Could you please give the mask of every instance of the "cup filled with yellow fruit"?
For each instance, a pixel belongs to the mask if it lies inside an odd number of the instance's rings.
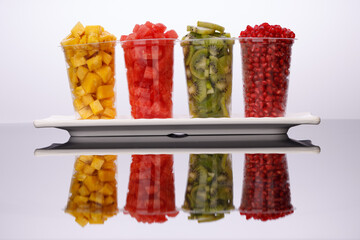
[[[65,55],[66,64],[70,87],[72,93],[73,103],[78,119],[113,119],[116,117],[115,94],[115,55],[116,37],[112,34],[104,30],[103,26],[97,25],[93,25],[83,26],[79,21],[72,29],[70,34],[60,42]]]

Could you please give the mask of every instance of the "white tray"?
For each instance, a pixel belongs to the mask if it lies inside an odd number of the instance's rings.
[[[78,120],[73,116],[53,116],[49,118],[34,121],[34,126],[38,128],[57,128],[67,130],[71,136],[144,136],[173,135],[179,137],[186,135],[217,135],[240,134],[286,134],[289,128],[295,126],[303,124],[320,124],[320,118],[309,113],[299,113],[295,114],[290,114],[285,117],[271,118],[267,117],[263,118],[238,118],[234,117],[230,118],[182,118],[160,119],[123,119],[101,120]]]

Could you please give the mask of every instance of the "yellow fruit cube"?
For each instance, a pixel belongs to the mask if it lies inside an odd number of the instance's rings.
[[[79,225],[83,227],[87,225],[88,221],[85,217],[79,217],[75,218],[75,220]]]
[[[86,187],[85,185],[82,185],[79,189],[78,191],[81,196],[89,196],[90,192]]]
[[[116,169],[115,163],[112,161],[108,161],[106,162],[102,165],[102,169],[108,169],[112,170]]]
[[[113,186],[108,183],[104,183],[106,184],[98,191],[101,193],[108,196],[108,195],[112,195],[114,193],[114,189]]]
[[[77,98],[76,98],[73,103],[75,109],[78,111],[85,107],[85,106],[82,101],[81,99]]]
[[[99,156],[95,156],[91,164],[91,168],[92,167],[97,170],[100,170],[102,166],[105,161],[104,159]]]
[[[94,49],[88,51],[89,55],[90,56],[95,55],[93,54],[98,53],[99,49],[98,48],[94,48]]]
[[[100,51],[99,55],[103,56],[102,57],[102,61],[107,65],[109,65],[112,60],[112,56],[109,54],[103,51]]]
[[[84,197],[84,196],[77,195],[76,197],[75,195],[74,201],[73,199],[74,203],[88,203],[86,202],[90,199],[88,197]]]
[[[112,85],[102,85],[97,88],[96,95],[97,98],[100,99],[110,98],[114,96],[115,95],[114,90],[114,86]]]
[[[86,76],[82,84],[83,87],[86,93],[95,93],[97,88],[101,85],[102,81],[100,77],[95,73],[91,73],[89,72]]]
[[[72,89],[76,87],[78,82],[79,81],[77,76],[76,73],[76,69],[75,69],[71,67],[69,68],[68,69],[68,75],[70,83]]]
[[[87,119],[96,120],[100,119],[99,116],[93,115],[92,116]]]
[[[82,155],[80,156],[79,156],[78,160],[83,162],[87,164],[91,164],[91,163],[93,159],[93,155]]]
[[[80,44],[87,44],[87,35],[83,35],[80,40],[79,43]]]
[[[84,57],[86,57],[88,55],[88,51],[81,49],[77,49],[75,53],[75,56],[79,58]]]
[[[94,100],[91,94],[87,94],[83,96],[81,97],[83,98],[81,98],[84,105],[85,106],[87,106],[94,101]]]
[[[67,61],[71,59],[71,57],[73,57],[75,53],[72,47],[64,47],[64,53]]]
[[[104,200],[104,198],[103,194],[97,192],[93,192],[93,194],[92,192],[89,198],[90,201],[100,204],[103,204]]]
[[[94,167],[93,169],[93,167],[89,165],[85,165],[83,169],[83,173],[84,173],[88,175],[92,175],[94,173],[95,169]]]
[[[101,99],[100,101],[103,107],[106,108],[111,108],[115,105],[114,104],[115,99],[113,98],[110,98],[106,99]]]
[[[110,205],[114,203],[115,201],[113,197],[111,196],[109,196],[105,198],[104,201],[104,205]]]
[[[82,86],[78,86],[80,87],[76,87],[74,91],[75,96],[80,97],[84,96],[86,94],[85,91]]]
[[[116,37],[112,34],[108,33],[110,32],[104,31],[103,31],[99,38],[100,42],[116,41]]]
[[[104,30],[104,28],[99,25],[89,25],[85,27],[85,33],[86,35],[90,35],[92,33],[98,35],[98,36],[101,35]]]
[[[99,41],[99,35],[92,33],[91,32],[88,36],[88,43],[98,43]]]
[[[91,107],[86,106],[88,107],[85,107],[79,110],[78,112],[80,115],[82,119],[86,119],[93,115],[93,113],[91,109],[89,108]]]
[[[76,161],[75,164],[74,169],[77,171],[82,171],[83,167],[84,169],[85,163],[81,161]]]
[[[89,71],[86,67],[82,66],[78,67],[78,68],[76,72],[77,77],[79,78],[81,82],[83,81]]]
[[[111,119],[114,119],[116,115],[116,110],[113,108],[105,108],[104,113],[103,111],[103,115]]]
[[[115,181],[115,171],[107,170],[99,170],[98,173],[99,180],[103,182],[110,181]]]
[[[82,35],[84,33],[85,29],[83,25],[79,22],[72,28],[71,32],[74,37],[78,37]]]
[[[92,224],[102,224],[104,223],[104,219],[101,212],[91,212],[90,216],[91,214],[91,216],[89,220],[89,223]]]
[[[81,182],[85,181],[87,177],[87,175],[83,173],[79,172],[78,171],[75,175],[76,179]]]
[[[85,186],[92,192],[100,190],[102,188],[102,184],[99,181],[98,177],[96,176],[87,176],[87,177],[84,181]]]
[[[97,115],[101,112],[102,112],[104,108],[102,106],[99,100],[96,100],[90,103],[90,107],[92,111],[95,115]]]
[[[72,67],[74,67],[75,68],[86,64],[87,62],[84,56],[76,56],[76,54],[71,58],[70,62],[71,60]]]
[[[75,194],[76,194],[76,193],[80,187],[81,185],[79,182],[74,179],[71,185],[70,189],[70,193]]]
[[[102,59],[101,55],[97,55],[91,58],[86,61],[89,71],[93,71],[101,67],[102,65]]]
[[[117,155],[105,155],[103,156],[106,161],[115,161],[117,159]]]
[[[62,46],[69,46],[79,44],[80,38],[81,37],[73,37],[75,38],[70,38],[62,40],[61,43]]]
[[[95,71],[102,79],[104,83],[107,83],[113,75],[113,73],[110,67],[108,66],[104,66],[100,68]]]

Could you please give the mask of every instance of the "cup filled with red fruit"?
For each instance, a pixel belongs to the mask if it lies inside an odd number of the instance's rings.
[[[172,108],[173,74],[174,50],[175,42],[178,36],[174,30],[170,30],[166,31],[167,27],[163,24],[159,23],[155,24],[148,21],[144,24],[136,24],[132,32],[128,35],[122,35],[120,40],[124,53],[125,62],[129,93],[129,97],[131,108],[131,115],[134,119],[145,118],[172,118],[173,114]]]
[[[240,214],[246,216],[246,219],[252,219],[264,221],[277,219],[292,214],[294,209],[291,203],[291,199],[289,179],[286,155],[284,154],[245,154],[245,161],[243,187],[240,209]]]
[[[289,81],[291,53],[292,48],[295,38],[294,32],[289,29],[276,25],[269,25],[267,22],[253,27],[249,26],[240,33],[239,39],[241,46],[244,96],[245,106],[245,117],[283,117],[286,113],[287,96]]]
[[[224,32],[225,28],[217,24],[202,21],[198,21],[196,26],[187,26],[188,33],[182,39],[181,44],[183,51],[188,94],[189,111],[191,118],[230,117],[231,111],[232,75],[232,53],[234,42],[229,33]]]
[[[64,51],[70,87],[72,94],[73,104],[77,116],[81,119],[113,119],[116,117],[115,98],[115,55],[116,37],[108,32],[100,25],[89,25],[84,27],[79,21],[72,29],[70,34],[66,38],[61,41],[61,45]]]

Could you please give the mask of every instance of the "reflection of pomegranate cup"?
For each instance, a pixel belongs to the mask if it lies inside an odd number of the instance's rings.
[[[139,222],[148,223],[159,223],[167,221],[166,216],[171,217],[175,217],[178,213],[176,209],[175,202],[174,176],[173,173],[173,155],[132,155],[132,160],[130,172],[130,177],[126,202],[124,209],[125,213],[129,213],[133,217]]]
[[[291,201],[289,180],[286,156],[285,154],[246,154],[242,198],[240,208],[240,214],[245,215],[247,219],[253,218],[264,221],[276,219],[291,214],[294,210]]]
[[[81,155],[76,159],[74,169],[75,169],[71,183],[70,194],[65,212],[74,216],[76,221],[79,225],[84,226],[88,223],[93,224],[102,224],[110,217],[116,215],[118,211],[117,202],[117,184],[115,176],[116,174],[116,166],[115,161],[117,157],[113,155],[97,156],[99,155]]]

